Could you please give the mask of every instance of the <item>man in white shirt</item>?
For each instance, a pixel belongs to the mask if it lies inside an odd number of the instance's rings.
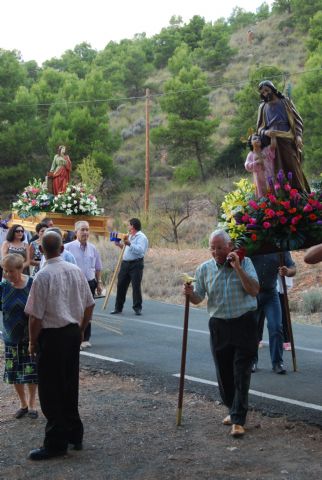
[[[125,301],[128,288],[131,282],[132,287],[133,301],[133,309],[136,315],[141,315],[142,309],[142,299],[141,284],[143,275],[144,263],[144,257],[148,249],[148,240],[144,233],[141,230],[141,224],[140,220],[136,218],[133,218],[129,220],[128,230],[130,235],[121,242],[115,244],[121,248],[126,245],[123,258],[118,276],[117,293],[115,304],[115,308],[110,314],[118,314],[122,312]]]
[[[32,285],[25,309],[26,313],[30,315],[29,324],[29,349],[30,355],[35,355],[37,348],[39,398],[42,411],[47,419],[43,447],[33,450],[29,454],[29,460],[43,460],[59,456],[66,455],[68,444],[73,444],[75,449],[82,450],[83,426],[78,411],[79,365],[79,353],[80,345],[84,331],[91,318],[95,303],[87,282],[83,274],[77,266],[64,261],[60,256],[63,246],[61,237],[58,233],[51,231],[43,235],[41,247],[46,257],[46,264],[36,275]]]

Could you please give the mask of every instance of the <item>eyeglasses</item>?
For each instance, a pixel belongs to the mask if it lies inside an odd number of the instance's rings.
[[[19,229],[15,230],[15,233],[24,233],[24,230],[22,229]]]

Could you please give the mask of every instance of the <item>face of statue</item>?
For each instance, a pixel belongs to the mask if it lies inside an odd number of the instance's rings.
[[[260,94],[261,98],[266,102],[269,102],[273,100],[274,96],[274,94],[271,88],[267,86],[263,86],[260,90]]]
[[[257,146],[257,148],[261,147],[261,141],[259,136],[257,135],[252,135],[252,139],[251,140],[252,146],[256,148]]]
[[[66,146],[62,146],[61,150],[61,154],[64,155],[66,150],[65,147]]]

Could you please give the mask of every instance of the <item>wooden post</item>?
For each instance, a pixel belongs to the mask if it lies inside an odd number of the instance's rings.
[[[149,132],[150,128],[149,111],[150,106],[149,101],[149,96],[150,92],[149,89],[146,89],[146,151],[145,174],[145,212],[146,216],[148,215],[149,207],[149,197],[150,175],[150,137]]]
[[[286,319],[287,327],[291,345],[292,360],[293,364],[293,368],[294,372],[297,371],[297,366],[295,349],[294,340],[291,321],[289,306],[288,298],[287,289],[285,278],[284,276],[281,276],[281,278],[283,289],[284,307]],[[284,254],[282,251],[279,255],[280,263],[280,267],[284,266],[285,264]]]

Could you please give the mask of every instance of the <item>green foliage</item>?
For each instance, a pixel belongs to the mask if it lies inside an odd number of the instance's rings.
[[[190,160],[192,161],[187,161],[181,165],[177,166],[174,172],[174,179],[178,184],[183,185],[187,184],[197,179],[199,175],[199,168],[198,164],[196,160]]]
[[[310,22],[309,35],[309,37],[307,41],[307,46],[311,52],[317,49],[322,42],[322,11],[318,11],[313,17]]]
[[[81,177],[81,182],[87,185],[89,189],[92,193],[97,194],[101,185],[103,180],[102,171],[97,165],[94,159],[89,157],[85,157],[82,161],[77,167],[76,172]]]
[[[213,24],[207,22],[202,31],[199,47],[195,51],[195,58],[202,67],[210,71],[214,70],[224,63],[225,65],[236,51],[229,46],[230,36],[230,32],[227,24],[222,18]]]
[[[243,8],[236,6],[233,10],[232,15],[228,18],[228,22],[231,27],[232,30],[235,31],[241,28],[247,27],[255,23],[256,19],[256,14],[249,12],[245,11]]]
[[[205,95],[209,92],[209,88],[206,83],[206,77],[198,67],[194,66],[189,69],[182,68],[178,75],[166,82],[165,87],[166,96],[161,99],[161,107],[168,115],[168,127],[161,127],[154,129],[151,133],[151,141],[157,144],[166,146],[171,156],[173,163],[179,163],[188,158],[197,160],[199,166],[201,179],[204,181],[206,176],[204,161],[211,156],[211,147],[210,136],[218,125],[217,121],[208,119],[210,113],[209,100]]]
[[[315,288],[317,289],[312,288],[312,289],[305,291],[302,295],[303,301],[302,306],[302,310],[304,314],[310,314],[322,311],[322,289],[320,288]]]

